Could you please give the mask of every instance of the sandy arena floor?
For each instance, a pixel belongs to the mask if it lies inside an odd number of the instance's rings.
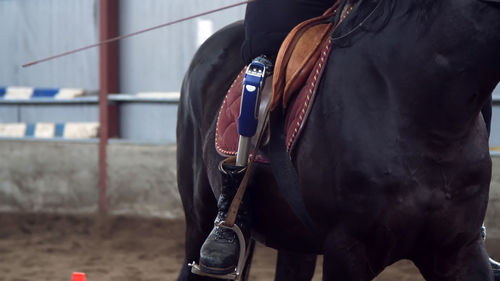
[[[92,217],[32,215],[0,215],[0,281],[70,281],[72,272],[77,271],[86,272],[88,281],[141,281],[176,280],[183,259],[184,221],[152,220],[125,218],[114,218],[98,225]],[[276,251],[258,245],[250,280],[269,281],[273,280]],[[380,281],[396,280],[401,281],[412,281],[423,280],[411,262],[403,261],[389,268],[375,280]],[[319,265],[314,280],[321,280],[321,270]]]

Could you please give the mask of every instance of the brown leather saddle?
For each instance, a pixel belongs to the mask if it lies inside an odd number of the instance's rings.
[[[321,16],[305,21],[294,28],[285,39],[278,53],[271,85],[268,80],[262,94],[261,105],[261,111],[267,106],[266,102],[270,101],[270,110],[274,110],[280,105],[286,109],[285,133],[286,137],[286,149],[291,153],[306,121],[312,104],[331,49],[332,42],[329,36],[336,26],[342,22],[352,9],[352,6],[345,8],[335,25],[332,20],[339,12],[340,0]],[[245,67],[236,78],[227,93],[218,116],[215,141],[217,151],[224,156],[234,156],[237,152],[239,135],[237,129],[237,120],[239,111]],[[264,119],[262,111],[259,118],[260,123]],[[265,161],[256,157],[258,161]]]

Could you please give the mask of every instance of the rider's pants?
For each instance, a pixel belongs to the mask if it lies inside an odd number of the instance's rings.
[[[248,4],[245,17],[245,30],[246,34],[245,41],[242,47],[242,56],[246,65],[254,58],[260,55],[265,55],[273,59],[277,55],[280,45],[290,31],[298,24],[306,20],[321,15],[336,2],[333,0],[258,0]]]

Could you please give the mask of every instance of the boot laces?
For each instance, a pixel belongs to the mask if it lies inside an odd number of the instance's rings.
[[[215,224],[215,232],[214,230],[215,238],[216,240],[220,240],[229,243],[233,243],[236,239],[237,237],[235,232],[230,229],[224,228],[217,225],[223,221],[219,218],[221,218],[220,214],[218,215],[216,219]]]

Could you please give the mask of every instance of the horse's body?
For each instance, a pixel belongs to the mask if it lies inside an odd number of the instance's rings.
[[[315,264],[310,255],[324,254],[324,280],[371,280],[387,266],[403,258],[412,260],[427,280],[493,280],[480,232],[487,205],[491,170],[486,127],[480,111],[500,79],[500,8],[477,0],[381,0],[361,2],[357,13],[340,26],[336,34],[340,36],[355,28],[377,6],[369,4],[382,1],[369,20],[370,25],[336,41],[307,123],[295,150],[293,161],[300,179],[304,201],[309,214],[319,231],[312,233],[302,225],[280,194],[268,165],[257,165],[249,190],[252,199],[255,238],[283,253],[287,251],[306,254],[308,264]],[[212,228],[220,182],[217,166],[222,157],[215,151],[214,138],[217,113],[229,85],[243,66],[239,57],[239,47],[243,39],[243,29],[240,22],[217,33],[203,45],[195,56],[183,84],[178,120],[178,182],[186,214],[186,261],[179,280],[205,280],[189,273],[186,263],[198,260],[201,244]]]

